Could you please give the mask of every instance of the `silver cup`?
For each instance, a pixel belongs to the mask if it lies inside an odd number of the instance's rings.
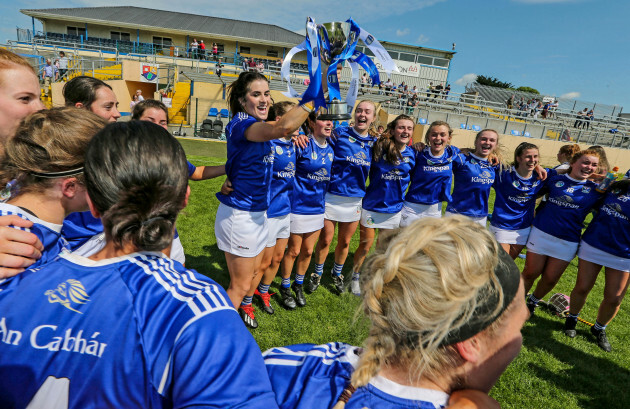
[[[320,46],[320,51],[322,71],[322,85],[324,93],[326,97],[327,108],[326,112],[319,115],[318,119],[338,121],[350,119],[351,115],[348,111],[347,103],[343,100],[337,99],[330,100],[328,94],[328,78],[327,74],[330,64],[335,57],[340,55],[350,41],[351,25],[346,22],[331,22],[318,25],[318,35],[322,38],[328,37],[330,45],[330,49]],[[337,73],[332,73],[335,77],[331,78],[331,82],[336,81],[338,82]],[[323,46],[324,41],[321,42]]]

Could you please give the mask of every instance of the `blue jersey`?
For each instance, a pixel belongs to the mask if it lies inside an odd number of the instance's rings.
[[[553,170],[549,170],[546,184],[549,194],[545,206],[541,207],[537,213],[533,223],[535,227],[544,232],[560,239],[572,242],[579,242],[583,221],[602,195],[596,191],[597,184],[591,181],[578,181],[565,174],[558,174]]]
[[[399,212],[402,208],[404,195],[409,185],[410,173],[415,164],[415,151],[407,145],[401,153],[402,157],[401,161],[395,165],[388,162],[383,158],[376,162],[372,163],[370,171],[370,183],[367,188],[365,197],[363,198],[362,207],[367,210],[382,213],[391,214]]]
[[[488,161],[478,157],[473,154],[465,155],[460,153],[453,159],[454,184],[452,196],[452,200],[447,206],[446,211],[452,213],[456,213],[472,217],[486,217],[488,213],[488,200],[491,188],[495,178],[497,170],[497,166],[493,166]]]
[[[330,343],[323,345],[301,344],[267,350],[263,355],[279,407],[283,409],[332,408],[346,387],[358,362],[360,349],[343,343]],[[358,388],[352,395],[345,406],[345,409],[390,409],[394,408],[427,409],[444,408],[449,398],[444,392],[400,385],[376,375],[367,386]]]
[[[527,228],[531,226],[533,220],[537,194],[545,187],[545,183],[539,179],[537,174],[535,173],[528,179],[521,178],[513,167],[508,170],[505,170],[496,177],[493,185],[496,194],[491,221],[491,225],[501,229],[512,230],[517,230]]]
[[[234,116],[226,127],[227,149],[227,161],[225,165],[227,178],[231,181],[234,189],[229,195],[224,195],[219,192],[215,195],[221,203],[233,208],[246,211],[266,211],[269,205],[269,188],[273,171],[274,151],[271,142],[253,142],[245,139],[245,131],[258,120],[246,113],[242,112]]]
[[[61,252],[70,251],[69,246],[66,240],[61,237],[61,233],[62,225],[55,224],[44,221],[38,218],[32,214],[16,206],[5,203],[0,203],[0,216],[15,215],[33,222],[32,228],[25,228],[10,226],[17,229],[31,232],[36,235],[41,242],[44,248],[41,258],[33,263],[29,268],[34,268],[54,260]]]
[[[192,162],[187,161],[188,173],[188,177],[191,178],[196,169],[196,166],[191,163]]]
[[[429,205],[445,201],[449,202],[452,200],[451,193],[453,160],[460,152],[458,148],[450,145],[448,145],[442,155],[438,157],[433,156],[429,146],[425,147],[422,151],[416,152],[415,159],[415,166],[411,173],[411,178],[408,192],[405,197],[405,201],[413,203]]]
[[[376,138],[369,136],[360,136],[352,127],[339,127],[334,130],[336,138],[331,138],[330,142],[334,151],[334,159],[332,169],[332,174],[328,192],[339,196],[350,197],[364,197],[366,189],[366,181],[368,176],[371,163],[372,153],[372,147]]]
[[[312,136],[306,148],[298,150],[296,168],[296,174],[294,184],[294,191],[291,212],[295,214],[306,215],[310,215],[323,214],[325,210],[325,196],[331,177],[331,170],[334,155],[333,148],[327,143],[320,146]]]
[[[619,189],[614,188],[609,190],[604,199],[604,201],[598,212],[590,223],[583,235],[582,240],[594,247],[598,249],[616,256],[624,258],[630,258],[630,194],[627,192],[623,195]]]
[[[291,140],[288,141],[278,139],[271,141],[274,152],[273,173],[269,191],[269,207],[267,210],[267,217],[270,218],[288,215],[291,211],[291,199],[295,174],[296,154],[295,146]]]
[[[82,212],[75,212],[68,215],[64,220],[61,234],[68,241],[71,250],[75,250],[85,243],[89,238],[103,232],[103,228],[101,220],[93,216],[90,211],[86,211]]]
[[[97,262],[69,253],[38,269],[31,269],[0,284],[0,326],[4,331],[0,345],[0,407],[49,407],[65,398],[69,409],[104,407],[112,408],[251,407],[277,407],[267,376],[259,348],[233,308],[225,291],[214,282],[157,253],[146,252]]]

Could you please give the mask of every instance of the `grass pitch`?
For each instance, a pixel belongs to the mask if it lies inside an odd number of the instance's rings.
[[[540,308],[535,316],[523,327],[524,343],[521,353],[508,368],[490,394],[505,408],[630,408],[630,321],[627,299],[607,331],[614,352],[607,353],[598,348],[586,325],[578,323],[578,335],[573,340],[565,337],[562,330],[563,321]],[[329,274],[333,260],[328,256],[321,287],[313,294],[307,295],[307,306],[289,312],[280,307],[276,298],[272,296],[272,304],[277,312],[272,316],[261,311],[255,302],[260,327],[252,332],[262,351],[273,346],[307,342],[316,343],[340,341],[359,346],[367,336],[368,322],[362,314],[355,314],[361,300],[349,293],[336,296]],[[191,183],[192,192],[188,206],[178,221],[178,228],[186,254],[186,266],[212,278],[226,288],[229,280],[224,254],[217,248],[214,233],[215,214],[219,203],[215,196],[225,178],[218,178],[213,180]],[[201,141],[181,140],[191,162],[196,165],[219,165],[225,163],[225,144]],[[587,321],[594,322],[603,292],[603,275],[602,271],[581,315]],[[568,268],[554,291],[570,294],[577,274],[577,258]],[[350,252],[343,272],[348,276],[352,265],[352,255],[358,244],[358,230],[351,243]],[[278,277],[269,291],[276,292],[280,284]],[[517,258],[517,263],[522,270],[524,260]]]

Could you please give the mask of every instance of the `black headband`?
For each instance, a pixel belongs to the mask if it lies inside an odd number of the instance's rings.
[[[37,177],[44,178],[52,179],[61,177],[74,176],[80,174],[84,172],[84,167],[80,167],[78,168],[64,171],[39,173],[41,172],[28,172],[32,175]]]
[[[499,246],[498,251],[498,262],[494,272],[496,276],[503,293],[503,302],[501,308],[494,314],[490,315],[496,308],[499,298],[498,294],[494,291],[490,296],[485,297],[485,301],[477,306],[469,320],[460,327],[448,333],[446,337],[441,341],[440,346],[448,346],[468,339],[482,331],[495,321],[509,306],[515,297],[519,287],[520,281],[520,271],[511,257]],[[412,346],[418,344],[420,332],[409,332],[405,341]],[[490,287],[486,289],[490,292]]]

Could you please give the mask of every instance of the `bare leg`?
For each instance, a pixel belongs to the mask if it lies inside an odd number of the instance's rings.
[[[537,278],[541,275],[546,263],[548,256],[542,255],[528,251],[527,253],[525,265],[522,275],[524,282],[525,293],[527,294],[530,290],[534,283]]]
[[[254,278],[259,268],[263,252],[254,257],[242,257],[226,252],[224,252],[230,276],[230,283],[226,292],[235,308],[238,308],[243,298],[248,292],[251,287]]]
[[[321,230],[317,231],[303,234],[300,252],[298,257],[296,274],[305,275],[308,269],[313,253],[314,246],[320,235]]]
[[[328,254],[330,245],[334,236],[336,222],[326,219],[324,221],[324,228],[323,228],[318,241],[316,250],[315,255],[315,264],[324,264]]]
[[[290,238],[281,238],[276,240],[276,244],[273,248],[270,266],[265,270],[260,269],[265,272],[261,281],[265,285],[270,285],[276,276],[284,255],[287,244]]]
[[[547,262],[543,271],[541,278],[537,284],[536,288],[533,293],[534,297],[541,299],[553,289],[566,269],[570,262],[558,259],[552,257],[548,257]]]
[[[367,227],[360,225],[360,242],[358,247],[354,255],[354,262],[353,271],[358,272],[371,248],[374,241],[375,235],[375,229]]]
[[[300,253],[300,249],[302,244],[303,239],[302,234],[291,234],[288,243],[288,249],[285,254],[282,263],[282,272],[281,274],[282,278],[290,278],[293,267],[296,259]]]
[[[602,325],[606,325],[610,323],[617,313],[619,309],[628,288],[630,274],[622,271],[606,267],[605,270],[605,282],[604,297],[598,311],[597,321]]]
[[[578,266],[578,272],[575,286],[570,295],[570,306],[569,313],[575,315],[579,313],[585,304],[588,295],[592,289],[596,281],[599,272],[602,266],[585,260],[579,259]]]
[[[338,240],[337,245],[335,249],[335,263],[339,264],[341,265],[345,263],[348,254],[350,241],[353,235],[354,234],[359,223],[358,221],[354,222],[339,222],[338,235]]]

